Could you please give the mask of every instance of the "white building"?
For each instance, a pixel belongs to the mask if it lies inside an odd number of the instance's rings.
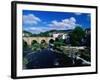
[[[67,39],[68,35],[67,34],[63,34],[62,37],[62,39]]]
[[[57,38],[59,35],[59,33],[54,33],[53,36],[55,38]]]
[[[67,39],[68,35],[69,34],[59,33],[54,33],[53,36],[55,38],[59,37],[60,35],[62,39]]]

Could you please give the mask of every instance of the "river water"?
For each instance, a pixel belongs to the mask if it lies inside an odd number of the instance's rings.
[[[79,66],[83,66],[82,63],[82,61],[80,60],[74,60],[75,62],[73,65],[73,59],[70,57],[69,57],[66,55],[62,53],[62,54],[57,53],[49,49],[43,49],[42,51],[38,51],[35,53],[32,52],[25,56],[27,57],[24,57],[28,60],[28,64],[26,65],[26,69],[31,69],[44,68],[48,68],[63,67],[68,67]]]

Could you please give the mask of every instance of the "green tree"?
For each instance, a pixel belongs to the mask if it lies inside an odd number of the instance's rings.
[[[33,40],[31,44],[32,46],[32,50],[35,51],[39,51],[40,49],[40,44],[35,40]]]
[[[37,43],[36,39],[35,41],[34,39],[31,44],[32,46]]]
[[[23,47],[24,49],[28,47],[28,46],[27,42],[23,40]]]
[[[85,35],[85,31],[80,27],[78,26],[72,31],[71,36],[71,45],[73,46],[77,46],[81,45],[81,41],[83,37],[84,39]]]
[[[23,60],[23,66],[27,66],[25,65],[28,64],[28,59],[24,57]]]
[[[49,42],[50,44],[54,44],[54,40],[52,39],[50,39]]]
[[[41,40],[41,44],[40,45],[41,49],[47,48],[47,44],[45,40]]]

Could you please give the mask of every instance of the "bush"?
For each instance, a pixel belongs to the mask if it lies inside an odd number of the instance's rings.
[[[29,48],[28,47],[28,46],[27,42],[23,40],[23,49]]]
[[[33,40],[31,44],[31,45],[35,45],[33,44],[39,43],[35,40]]]
[[[24,65],[28,64],[28,60],[25,58],[23,58],[23,65]]]
[[[40,44],[38,43],[34,43],[36,44],[32,45],[32,49],[33,51],[37,51],[42,50],[40,48]]]
[[[80,57],[88,61],[91,61],[91,57],[90,50],[88,49],[83,50],[85,51],[80,51],[81,55]]]
[[[47,48],[47,44],[45,40],[41,40],[40,48],[43,49]]]

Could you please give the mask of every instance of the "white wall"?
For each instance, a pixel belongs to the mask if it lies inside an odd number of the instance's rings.
[[[11,0],[0,0],[0,80],[11,80],[10,76],[11,66],[10,67],[11,63],[11,40],[10,42],[11,38],[11,16],[10,11],[11,5],[10,7]],[[100,73],[98,74],[85,75],[69,76],[58,77],[44,78],[40,78],[42,79],[38,78],[34,79],[35,80],[100,80]],[[76,4],[82,4],[82,5],[84,4],[89,5],[100,5],[100,0],[25,0],[28,1],[35,1],[40,2],[38,1],[45,2],[57,3]],[[25,79],[28,80],[34,80],[32,79]],[[99,18],[99,22],[100,20],[100,16],[98,16]],[[99,39],[98,41],[100,41],[100,36]],[[98,29],[99,30],[100,30],[99,26]],[[100,35],[100,31],[98,31],[99,33]],[[100,48],[99,51],[98,53],[100,52]],[[100,13],[100,11],[99,11],[99,15]],[[100,42],[98,43],[99,45],[100,43]],[[100,56],[100,54],[97,55]],[[100,62],[100,57],[99,60]],[[100,68],[100,63],[99,66]],[[100,7],[100,6],[99,7],[100,10]],[[100,47],[100,45],[98,46]],[[100,72],[100,69],[99,70]]]

